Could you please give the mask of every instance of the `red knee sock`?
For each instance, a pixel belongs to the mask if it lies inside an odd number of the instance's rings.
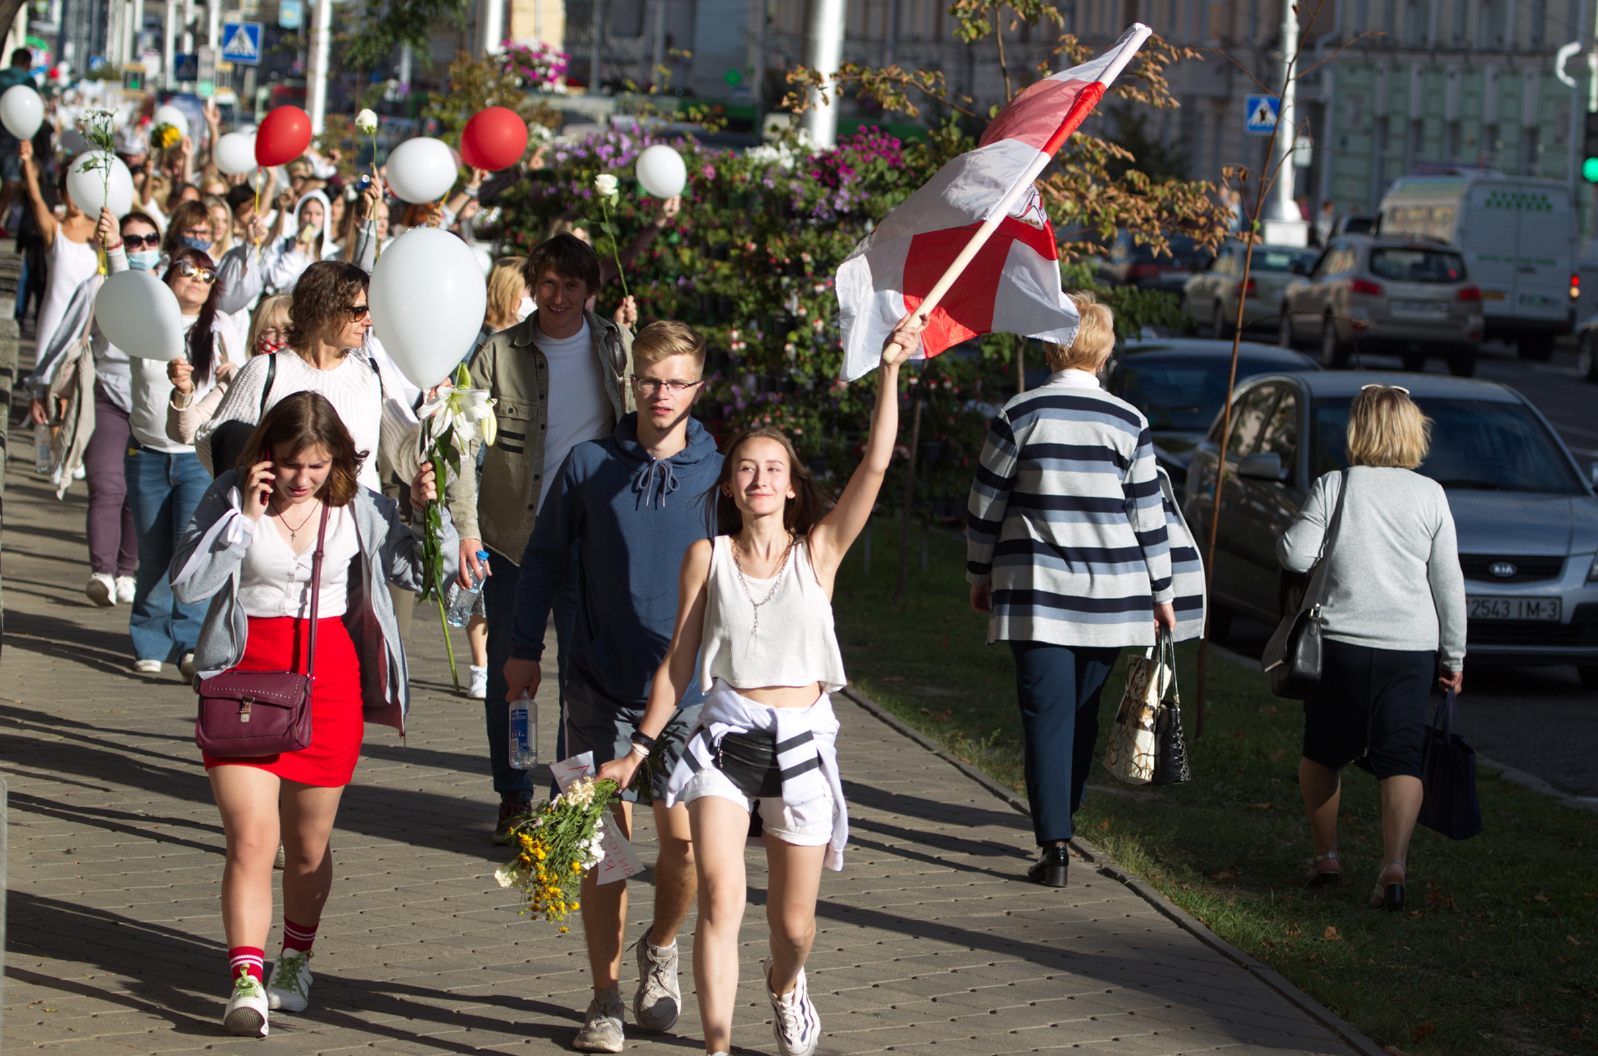
[[[231,976],[236,979],[241,972],[246,972],[252,976],[257,983],[263,980],[263,968],[264,950],[260,948],[246,947],[231,947],[228,952]]]
[[[312,948],[317,932],[317,926],[308,927],[295,923],[285,917],[283,924],[283,949],[305,952],[309,952]]]

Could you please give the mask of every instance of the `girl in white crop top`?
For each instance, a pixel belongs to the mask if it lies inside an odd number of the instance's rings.
[[[701,678],[710,693],[697,728],[669,783],[668,802],[688,802],[699,888],[699,920],[694,953],[694,969],[707,1053],[728,1052],[738,981],[738,936],[745,906],[744,853],[752,803],[717,767],[722,737],[760,733],[775,740],[782,798],[755,799],[767,832],[771,951],[764,970],[782,1056],[809,1056],[820,1036],[819,1020],[808,995],[803,968],[815,935],[815,906],[823,864],[840,869],[847,822],[833,745],[837,727],[827,694],[846,683],[829,604],[837,571],[872,510],[891,458],[898,428],[899,367],[920,345],[921,322],[906,316],[884,346],[877,398],[863,460],[831,510],[788,438],[772,426],[747,430],[727,447],[715,497],[721,536],[693,544],[685,554],[679,578],[679,608],[673,641],[655,677],[632,755],[604,764],[599,775],[628,785],[652,742],[665,728],[694,675],[695,656],[703,655]]]

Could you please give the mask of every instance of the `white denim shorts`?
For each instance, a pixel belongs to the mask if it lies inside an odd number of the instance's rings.
[[[796,846],[822,846],[830,843],[833,833],[832,817],[835,807],[829,790],[826,821],[808,825],[796,824],[791,808],[781,798],[765,798],[755,801],[744,795],[722,771],[712,766],[706,766],[695,774],[677,797],[677,801],[686,804],[703,797],[714,796],[738,803],[747,811],[752,811],[757,801],[764,833]]]

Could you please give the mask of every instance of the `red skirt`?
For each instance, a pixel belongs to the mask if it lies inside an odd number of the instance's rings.
[[[319,787],[341,787],[350,784],[359,756],[364,730],[359,657],[340,616],[318,619],[317,651],[312,694],[312,741],[307,747],[298,751],[255,757],[219,757],[203,754],[205,769],[226,765],[258,766],[286,780]],[[249,618],[245,654],[233,671],[273,671],[304,670],[309,637],[308,621],[291,617]]]

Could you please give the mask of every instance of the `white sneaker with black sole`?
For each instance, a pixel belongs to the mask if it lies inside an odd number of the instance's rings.
[[[681,997],[679,979],[679,947],[676,942],[665,948],[653,946],[647,933],[637,944],[637,959],[639,971],[639,981],[633,1004],[635,1020],[639,1026],[647,1030],[661,1032],[668,1030],[676,1023],[680,1015]]]
[[[269,1032],[268,1016],[269,1002],[266,989],[261,982],[247,972],[240,972],[236,978],[233,992],[228,1002],[224,1017],[224,1026],[233,1035],[249,1037],[266,1037]]]
[[[308,993],[313,978],[308,966],[311,952],[284,949],[276,961],[266,985],[270,1010],[301,1013],[308,1007]]]
[[[769,998],[774,1011],[773,1028],[779,1056],[813,1056],[819,1044],[820,1032],[819,1016],[809,997],[806,976],[801,967],[794,989],[782,996],[772,992],[769,984],[771,963],[768,957],[763,963],[763,971]]]

